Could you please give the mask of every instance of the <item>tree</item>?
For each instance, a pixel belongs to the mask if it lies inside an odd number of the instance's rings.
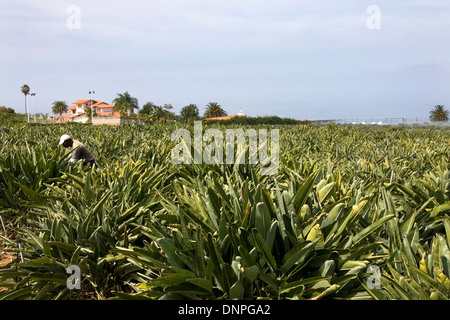
[[[91,119],[91,111],[93,108],[89,106],[90,107],[86,107],[84,111],[85,111],[86,115],[89,118],[87,119]],[[95,108],[94,109],[93,117],[97,117],[98,113],[97,115],[97,112]]]
[[[206,105],[206,109],[204,113],[204,118],[208,118],[217,117],[227,116],[227,112],[216,102],[211,102]]]
[[[125,93],[121,94],[117,94],[117,96],[113,101],[113,103],[115,103],[113,110],[120,113],[120,115],[124,117],[125,116],[129,115],[134,114],[134,109],[139,109],[138,105],[138,101],[137,98],[133,97],[126,91]]]
[[[2,106],[0,106],[0,113],[2,113],[15,114],[15,110],[13,108]]]
[[[156,106],[154,108],[153,117],[155,120],[161,123],[164,123],[168,121],[169,120],[174,118],[174,114],[168,110],[167,109],[166,107]]]
[[[24,94],[25,98],[25,114],[26,112],[28,119],[28,123],[29,121],[28,107],[27,102],[27,95],[28,95],[30,91],[30,87],[28,85],[24,84],[21,88],[21,92]]]
[[[68,108],[68,106],[65,101],[54,101],[53,104],[52,108],[52,112],[55,114],[59,114],[59,115],[61,118],[62,114],[67,112]]]
[[[190,104],[182,108],[180,112],[180,115],[186,122],[190,120],[188,119],[198,119],[199,117],[199,111],[198,107],[194,104]]]
[[[161,122],[159,123],[164,123],[170,120],[175,118],[177,116],[172,112],[168,110],[174,109],[171,104],[165,104],[164,107],[155,105],[151,102],[147,102],[142,108],[139,112],[140,119],[147,123],[154,121]]]
[[[148,102],[139,110],[138,114],[142,116],[143,115],[150,115],[154,113],[156,105],[151,102]]]
[[[48,113],[36,113],[36,115],[39,119],[40,118],[45,121],[48,119],[49,115]]]
[[[449,119],[449,111],[444,108],[444,105],[436,105],[434,109],[430,111],[430,115],[429,117],[430,121],[434,122],[438,121],[447,122]]]
[[[9,107],[1,106],[0,107],[0,123],[14,123],[19,122],[21,121],[17,115],[16,114],[14,109]]]

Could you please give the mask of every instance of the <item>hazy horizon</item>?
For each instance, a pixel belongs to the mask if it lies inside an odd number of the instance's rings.
[[[177,114],[185,105],[196,104],[202,114],[207,103],[216,101],[230,114],[237,114],[241,109],[249,116],[274,115],[299,119],[344,119],[348,121],[377,121],[387,118],[404,118],[426,121],[430,110],[436,105],[450,106],[450,43],[450,3],[446,1],[378,1],[350,0],[340,4],[330,0],[316,1],[276,1],[240,0],[218,1],[209,0],[127,1],[43,1],[18,0],[0,2],[1,105],[14,108],[18,113],[25,113],[24,96],[19,89],[26,83],[34,93],[35,113],[51,113],[52,101],[65,100],[69,106],[76,100],[92,98],[110,103],[118,94],[126,91],[138,99],[140,108],[149,101],[159,105],[171,103]],[[33,99],[29,96],[29,111],[33,113]],[[379,9],[379,13],[368,10],[372,5]],[[96,91],[91,97],[88,91]]]

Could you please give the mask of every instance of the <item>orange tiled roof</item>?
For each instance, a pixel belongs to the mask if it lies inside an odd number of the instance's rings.
[[[72,103],[75,104],[81,104],[85,103],[89,101],[91,101],[91,99],[82,99],[78,100]]]
[[[79,100],[78,100],[72,103],[75,104],[84,104],[84,103],[92,101],[94,106],[99,104],[106,103],[99,100],[89,99],[81,99]]]
[[[84,112],[83,113],[75,114],[73,114],[73,117],[86,116],[88,115]]]
[[[66,118],[69,118],[75,116],[75,114],[69,113],[68,114],[64,114],[60,117]]]
[[[236,115],[231,115],[231,116],[215,117],[203,119],[206,120],[230,120],[232,118],[238,116]]]
[[[96,102],[92,104],[92,107],[97,107],[101,105],[107,105],[107,103],[100,101],[94,101]]]
[[[68,109],[71,110],[76,110],[77,106],[75,105],[70,106]]]

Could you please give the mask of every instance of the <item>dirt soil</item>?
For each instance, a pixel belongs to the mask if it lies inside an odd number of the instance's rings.
[[[14,258],[12,253],[4,251],[5,250],[5,246],[3,242],[0,242],[0,267],[2,267],[10,263],[11,263]],[[5,290],[5,288],[0,287],[0,291],[1,291]],[[0,234],[3,235],[3,231],[1,231]]]
[[[2,251],[2,247],[1,249],[0,247],[0,267],[2,267],[8,264],[9,263],[13,260],[12,255],[11,253]],[[1,244],[0,246],[1,247]]]
[[[6,247],[2,240],[1,242],[0,240],[0,267],[2,267],[9,263],[14,259],[13,257],[13,253],[5,251],[6,249]],[[9,239],[15,238],[14,237],[14,235],[9,232],[7,233]],[[4,231],[2,230],[0,230],[0,234],[1,236],[5,236]]]

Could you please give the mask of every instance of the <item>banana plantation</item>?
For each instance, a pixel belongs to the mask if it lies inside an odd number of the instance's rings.
[[[179,124],[151,125],[94,126],[71,123],[58,125],[20,124],[0,127],[0,268],[0,300],[41,300],[131,299],[170,300],[308,300],[312,299],[369,300],[448,300],[450,296],[450,130],[443,128],[409,128],[400,126],[282,125],[272,127],[279,129],[279,168],[275,175],[262,175],[259,163],[229,164],[175,164],[171,159],[172,150],[178,142],[170,138],[175,129],[184,128],[193,133],[193,126]],[[68,162],[69,151],[57,143],[61,134],[68,134],[85,144],[95,157],[98,167],[90,168]],[[71,286],[72,268],[79,269],[79,286]],[[214,123],[213,127],[224,132],[229,126]]]

